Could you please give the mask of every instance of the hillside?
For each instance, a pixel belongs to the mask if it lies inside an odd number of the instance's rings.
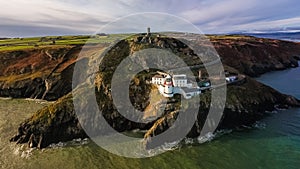
[[[84,43],[88,39],[80,39],[82,44],[71,44],[76,40],[63,41],[70,44],[62,46],[57,44],[48,46],[46,45],[31,49],[0,51],[0,96],[4,97],[23,98],[33,98],[51,100],[56,100],[71,91],[71,82],[73,67],[75,62]],[[224,64],[234,68],[240,72],[249,76],[255,77],[270,71],[279,70],[298,66],[298,62],[300,50],[299,43],[288,42],[284,41],[257,38],[244,36],[209,36],[215,48],[219,54]],[[109,44],[105,41],[112,41],[119,36],[114,35],[94,47],[92,44],[90,52],[98,53],[94,50],[104,49]],[[88,62],[84,58],[82,62]],[[201,62],[197,62],[190,64],[198,64]],[[125,35],[119,35],[120,38]]]
[[[108,59],[104,59],[96,76],[97,78],[93,87],[95,88],[98,105],[108,123],[115,129],[120,132],[129,130],[138,129],[148,130],[145,136],[147,138],[162,132],[172,125],[178,114],[180,99],[176,97],[167,101],[167,107],[162,116],[157,118],[154,122],[150,122],[145,124],[135,123],[123,117],[113,105],[110,88],[110,83],[113,72],[123,59],[130,54],[142,49],[153,48],[167,48],[178,55],[189,65],[201,64],[201,62],[192,56],[186,55],[191,49],[175,39],[164,37],[155,39],[153,43],[140,43],[134,40],[127,39],[123,40],[118,43],[106,53]],[[270,71],[283,69],[298,66],[295,56],[299,56],[300,52],[300,44],[296,43],[273,40],[258,39],[251,37],[230,37],[210,37],[214,45],[221,56],[225,68],[231,72],[255,76]],[[262,84],[247,76],[242,83],[228,86],[227,97],[224,114],[221,122],[218,128],[232,128],[243,125],[250,125],[264,116],[265,111],[269,111],[274,110],[276,106],[287,108],[291,106],[300,106],[299,101],[293,97],[282,94],[269,87]],[[30,118],[24,121],[20,126],[17,135],[10,140],[20,143],[27,143],[32,147],[38,147],[43,148],[54,142],[65,141],[80,137],[86,137],[86,133],[83,130],[74,112],[72,95],[69,93],[57,101],[57,102],[38,111]],[[143,82],[147,75],[142,73],[131,84],[130,88],[133,94],[129,94],[132,102],[138,109],[145,110],[149,104],[149,95],[154,89]],[[191,137],[198,136],[208,112],[208,108],[210,104],[210,92],[201,95],[200,101],[201,108],[199,111],[198,119],[193,128],[188,135]],[[62,76],[64,68],[73,64],[76,53],[69,52],[73,54],[66,54],[65,65],[55,69],[55,75]],[[10,89],[20,82],[26,82],[26,80],[10,80],[11,85]],[[82,106],[88,112],[87,116],[94,116],[92,108]],[[75,92],[87,94],[85,90],[79,87]],[[95,123],[95,133],[99,127],[103,127],[102,124]],[[63,81],[64,86],[72,87],[69,81]],[[80,47],[73,47],[68,51],[78,51]],[[87,65],[94,60],[86,58]],[[72,74],[66,74],[67,78],[71,78]],[[9,77],[14,75],[15,72],[5,76]],[[21,94],[16,97],[29,97]],[[64,93],[70,92],[70,88],[66,89]],[[13,63],[6,62],[7,66]],[[25,78],[30,82],[31,78]],[[55,88],[60,88],[58,84]],[[63,77],[58,79],[65,80]],[[33,57],[33,55],[24,58]],[[29,88],[26,84],[24,87]],[[5,87],[2,86],[3,91]],[[55,93],[59,91],[52,91]]]
[[[233,67],[243,73],[253,77],[257,77],[261,74],[271,71],[278,70],[282,70],[287,68],[298,67],[298,62],[300,51],[299,47],[299,43],[269,39],[258,38],[245,36],[233,36],[217,37],[211,36],[211,40],[214,46],[221,57],[223,64]]]

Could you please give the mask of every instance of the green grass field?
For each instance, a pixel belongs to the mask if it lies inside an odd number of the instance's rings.
[[[39,48],[48,47],[55,47],[55,46],[59,47],[69,45],[67,46],[77,45],[92,44],[111,43],[117,40],[122,39],[126,39],[130,37],[135,34],[113,34],[105,35],[107,34],[103,34],[101,35],[94,35],[90,36],[86,35],[70,36],[48,36],[40,37],[18,38],[14,38],[0,39],[0,51],[9,51],[27,49]],[[231,39],[252,38],[247,36],[233,35],[206,35],[209,39],[213,40],[222,39]]]
[[[48,36],[40,37],[20,38],[16,38],[0,39],[0,51],[7,51],[18,50],[35,48],[39,48],[53,46],[75,45],[83,45],[87,43],[89,44],[110,43],[111,43],[119,39],[122,39],[127,37],[131,35],[132,34],[112,34],[110,35],[98,35],[88,36],[84,35],[74,36]]]

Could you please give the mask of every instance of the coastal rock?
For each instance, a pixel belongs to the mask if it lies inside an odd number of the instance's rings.
[[[62,47],[51,47],[36,49],[32,49],[12,51],[6,51],[0,52],[0,97],[26,98],[33,98],[49,100],[56,100],[61,97],[70,92],[72,88],[72,74],[74,65],[81,50],[83,46],[66,46]],[[223,63],[238,70],[239,72],[252,77],[256,77],[266,72],[294,67],[299,67],[298,63],[300,51],[300,43],[258,38],[247,36],[208,36],[220,56]],[[192,50],[182,42],[171,39],[159,38],[155,37],[154,43],[149,45],[155,47],[166,48],[165,44],[176,54],[182,53],[194,58],[191,63],[186,63],[189,65],[196,65],[201,63],[194,54]],[[143,45],[135,45],[130,47],[132,51],[137,50],[142,46],[146,47],[147,43]],[[141,36],[137,36],[133,38],[133,43],[140,43]],[[97,49],[105,48],[108,45],[102,44]],[[46,89],[46,81],[50,83],[49,89]],[[103,66],[101,71],[108,69],[108,66]]]
[[[31,49],[19,51],[14,51],[0,52],[0,97],[25,98],[41,99],[53,101],[58,99],[72,91],[72,77],[74,68],[76,61],[81,62],[87,62],[87,58],[77,58],[82,48],[81,46],[66,46],[59,48],[51,48]]]
[[[16,142],[20,144],[27,143],[30,148],[35,147],[42,148],[46,147],[52,143],[57,143],[61,141],[68,141],[74,138],[86,138],[87,136],[81,127],[76,116],[74,112],[72,99],[72,95],[68,94],[57,101],[53,104],[42,109],[36,112],[35,115],[23,122],[20,126],[17,133],[10,141]]]
[[[249,126],[264,117],[266,111],[272,111],[277,108],[300,107],[300,102],[296,98],[282,94],[273,89],[254,80],[250,78],[247,78],[245,83],[241,85],[232,85],[228,86],[226,103],[225,108],[223,113],[223,117],[218,126],[218,129],[230,129],[241,126]],[[146,140],[151,142],[151,137],[159,134],[167,130],[169,127],[174,125],[175,120],[178,115],[178,109],[165,114],[164,116],[158,119],[150,129],[146,132],[145,137]],[[200,95],[200,106],[198,115],[197,120],[189,134],[186,136],[191,137],[195,137],[199,136],[206,119],[205,117],[207,116],[210,104],[210,92]]]
[[[193,52],[187,46],[173,38],[162,38],[162,37],[151,43],[141,43],[136,40],[122,40],[108,51],[101,65],[99,65],[99,71],[96,76],[94,85],[98,106],[107,122],[116,130],[120,132],[128,130],[140,129],[148,131],[145,136],[148,140],[153,136],[163,132],[172,126],[178,114],[179,107],[174,105],[179,105],[180,100],[177,98],[167,100],[167,108],[160,117],[151,122],[143,123],[136,123],[127,119],[120,114],[113,103],[111,91],[111,78],[116,68],[124,58],[136,51],[149,48],[162,48],[167,45],[168,49],[182,57],[188,65],[196,65],[202,62],[193,56]],[[300,44],[276,41],[272,44],[267,44],[268,40],[257,39],[250,37],[246,38],[225,40],[221,39],[214,43],[224,62],[224,67],[236,73],[243,73],[255,76],[271,70],[276,70],[275,65],[278,64],[282,68],[287,68],[291,63],[295,64],[292,55],[300,50]],[[271,88],[260,83],[249,77],[245,77],[245,79],[236,84],[228,85],[227,98],[223,117],[218,129],[225,128],[232,128],[244,125],[249,125],[260,119],[264,116],[265,111],[269,111],[274,110],[276,106],[288,107],[291,106],[299,106],[299,101],[293,97],[282,94]],[[18,132],[11,140],[20,143],[27,143],[32,147],[38,147],[43,148],[52,143],[71,140],[75,138],[83,138],[87,136],[78,121],[73,105],[73,98],[71,94],[67,94],[55,103],[40,110],[20,125]],[[149,104],[149,95],[154,89],[144,80],[149,78],[145,72],[141,72],[135,78],[130,85],[130,100],[137,109],[141,110],[145,110]],[[198,136],[202,128],[206,118],[210,104],[210,93],[208,92],[200,95],[201,99],[199,113],[196,122],[187,137],[194,137]],[[93,116],[93,110],[88,106],[82,108],[87,112],[87,116]],[[97,129],[103,127],[103,124],[94,123],[95,134]],[[285,52],[286,48],[281,43],[290,47],[292,51]],[[79,87],[74,92],[87,93]],[[37,79],[37,83],[41,83],[45,79]],[[264,54],[257,54],[263,51],[265,49]],[[92,62],[92,60],[86,60],[86,62]],[[67,77],[72,74],[66,73]],[[143,64],[143,59],[139,61]],[[122,81],[119,81],[120,85],[122,85]],[[90,123],[88,120],[84,123]]]
[[[237,36],[233,35],[231,36],[212,36],[210,37],[213,44],[222,59],[223,64],[228,65],[236,69],[242,73],[248,75],[252,77],[256,77],[264,73],[276,70],[281,70],[289,68],[298,67],[299,55],[300,51],[299,47],[299,43],[278,40],[258,38],[246,36]]]
[[[2,63],[0,70],[0,96],[4,97],[23,98],[33,98],[51,100],[56,100],[71,91],[71,81],[74,63],[76,59],[78,51],[81,49],[77,47],[64,47],[62,48],[55,48],[35,49],[19,51],[1,52],[0,63]],[[50,82],[47,91],[46,89],[46,81]],[[70,85],[63,85],[68,84]]]

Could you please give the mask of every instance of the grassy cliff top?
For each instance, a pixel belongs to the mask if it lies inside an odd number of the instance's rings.
[[[63,36],[49,36],[37,37],[15,38],[0,38],[0,51],[10,51],[28,49],[40,48],[55,47],[60,47],[72,45],[83,45],[87,43],[89,44],[110,43],[114,42],[116,40],[125,38],[134,34],[99,34],[97,35],[85,35]],[[215,40],[226,39],[230,40],[245,39],[249,39],[254,38],[250,36],[238,35],[207,35],[207,37],[213,41]]]
[[[55,47],[59,47],[77,45],[83,45],[87,43],[89,44],[110,43],[111,43],[118,39],[121,39],[128,36],[128,34],[111,34],[109,35],[103,34],[99,35],[95,35],[91,36],[87,35],[69,36],[49,36],[39,37],[17,38],[6,38],[0,39],[0,51],[10,51],[27,49],[40,48]]]

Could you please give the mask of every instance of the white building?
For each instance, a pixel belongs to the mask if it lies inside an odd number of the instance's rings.
[[[180,75],[173,75],[174,86],[177,87],[187,87],[187,79],[186,75],[182,74]]]
[[[189,99],[193,97],[194,96],[201,94],[201,89],[198,87],[193,87],[192,83],[188,83],[188,82],[187,78],[185,74],[178,75],[174,75],[172,76],[168,74],[164,75],[156,75],[153,77],[152,78],[152,84],[158,85],[159,92],[165,97],[173,97],[175,93],[176,94],[181,94],[185,97],[183,98]]]
[[[172,78],[173,83],[174,87],[190,87],[188,88],[192,87],[192,83],[188,83],[188,82],[187,78],[185,74],[180,74],[182,75],[173,75]],[[163,85],[166,79],[167,74],[166,76],[160,75],[154,75],[156,76],[152,77],[152,84]]]
[[[152,82],[151,80],[152,84],[163,85],[164,81],[165,81],[165,77],[162,75],[154,75],[156,76],[152,77]]]

